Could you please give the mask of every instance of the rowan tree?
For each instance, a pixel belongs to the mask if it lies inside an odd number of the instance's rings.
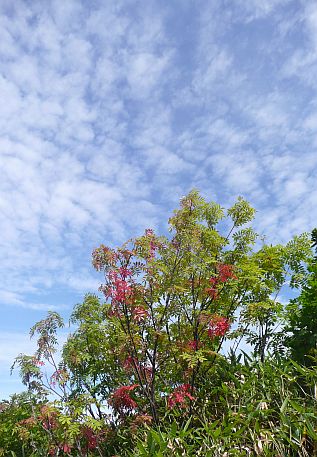
[[[202,408],[208,408],[211,384],[222,381],[216,372],[224,360],[223,343],[230,338],[235,349],[243,337],[248,339],[262,363],[274,336],[274,328],[282,317],[282,306],[278,299],[283,286],[300,287],[305,279],[305,262],[311,258],[310,241],[306,234],[296,237],[285,245],[266,245],[258,236],[251,226],[256,211],[241,196],[228,211],[216,203],[206,201],[195,189],[181,199],[180,206],[169,219],[169,236],[161,236],[147,228],[142,236],[129,240],[118,248],[102,245],[93,251],[92,262],[95,269],[104,275],[98,295],[89,294],[73,311],[71,319],[76,328],[63,347],[61,363],[55,364],[53,357],[57,329],[63,324],[60,317],[54,313],[33,327],[32,334],[39,334],[38,349],[34,360],[22,355],[17,359],[25,384],[31,389],[43,393],[43,389],[58,394],[60,398],[55,421],[70,428],[65,442],[58,436],[58,445],[69,446],[68,453],[76,446],[85,454],[83,441],[101,452],[103,439],[111,435],[116,427],[125,427],[132,431],[142,425],[159,424],[164,418],[182,413],[184,417],[198,418]],[[41,364],[51,362],[54,371],[47,386]],[[63,430],[58,424],[55,430]]]

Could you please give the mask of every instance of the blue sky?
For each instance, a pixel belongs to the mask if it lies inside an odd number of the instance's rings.
[[[317,95],[317,2],[307,0],[176,0],[40,1],[0,0],[0,168],[0,266],[1,272],[0,301],[2,318],[0,324],[0,398],[21,389],[17,375],[9,376],[9,366],[17,353],[33,351],[27,332],[32,324],[43,317],[48,309],[58,309],[66,318],[87,291],[95,292],[102,279],[91,268],[90,257],[92,249],[101,243],[117,245],[151,227],[161,232],[166,231],[168,216],[183,195],[195,186],[207,197],[229,206],[238,195],[244,195],[257,209],[256,228],[272,242],[286,241],[294,234],[309,230],[317,225]]]

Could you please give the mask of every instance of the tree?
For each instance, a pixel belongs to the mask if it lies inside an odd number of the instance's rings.
[[[245,335],[248,329],[260,328],[260,334],[252,340],[262,360],[273,333],[272,329],[280,315],[281,306],[277,301],[278,294],[287,280],[295,287],[299,285],[303,261],[311,254],[307,235],[297,237],[285,246],[263,246],[251,252],[258,238],[252,227],[244,227],[253,220],[255,212],[242,197],[226,213],[218,204],[204,200],[196,190],[182,199],[180,207],[169,220],[171,238],[158,236],[149,228],[142,237],[129,241],[117,250],[103,245],[93,251],[93,266],[104,273],[105,282],[100,289],[106,299],[105,305],[95,296],[87,296],[85,302],[76,308],[72,319],[80,326],[64,347],[64,358],[73,375],[72,382],[78,392],[87,392],[94,398],[101,414],[101,406],[106,400],[111,405],[118,419],[137,414],[150,418],[157,423],[168,407],[188,408],[191,414],[199,407],[199,390],[208,372],[218,359],[225,338],[240,314],[240,334]],[[220,234],[219,227],[228,227],[226,235]]]
[[[60,402],[53,418],[60,424],[68,424],[68,429],[56,426],[56,431],[64,430],[67,446],[83,449],[82,423],[92,431],[96,448],[103,449],[101,436],[112,436],[114,450],[119,434],[112,431],[120,429],[130,433],[142,425],[157,424],[182,412],[182,416],[198,420],[202,409],[215,408],[208,398],[212,382],[222,382],[217,372],[223,368],[222,346],[226,338],[232,338],[237,344],[246,336],[254,346],[257,357],[263,362],[269,346],[274,339],[274,328],[281,316],[281,304],[277,301],[280,290],[288,282],[293,287],[300,287],[305,275],[304,263],[311,255],[309,239],[305,234],[295,238],[286,245],[271,246],[262,243],[250,225],[255,214],[254,209],[241,197],[226,211],[214,202],[208,202],[196,191],[192,191],[181,199],[180,206],[169,219],[170,237],[159,236],[150,228],[139,238],[131,239],[117,249],[103,245],[93,251],[93,267],[104,274],[104,283],[99,287],[104,299],[92,294],[87,295],[83,303],[76,306],[71,318],[77,328],[64,345],[60,365],[56,364],[52,357],[56,340],[56,331],[62,324],[60,316],[53,314],[33,327],[32,334],[39,334],[38,349],[34,360],[21,356],[17,359],[24,381],[30,390],[43,394],[42,389],[59,394]],[[40,364],[48,361],[55,369],[50,383],[46,384]],[[61,436],[54,432],[59,448],[64,443]]]

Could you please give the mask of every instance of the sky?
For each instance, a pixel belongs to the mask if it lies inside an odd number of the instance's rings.
[[[285,242],[293,235],[310,230],[317,225],[317,2],[308,0],[142,0],[66,0],[0,0],[0,179],[0,398],[22,389],[17,372],[10,376],[9,369],[16,354],[33,352],[34,345],[28,336],[28,329],[51,309],[59,311],[67,320],[74,305],[82,300],[86,292],[96,292],[103,279],[91,267],[91,251],[102,243],[115,246],[151,227],[160,233],[166,232],[168,218],[182,196],[195,186],[207,198],[229,207],[240,194],[248,199],[257,210],[255,228],[271,242]]]

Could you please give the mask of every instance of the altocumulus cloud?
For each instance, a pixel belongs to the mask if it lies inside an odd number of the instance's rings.
[[[89,265],[90,251],[100,243],[117,244],[149,227],[166,231],[166,216],[184,193],[194,186],[224,205],[229,204],[241,193],[258,208],[258,228],[275,241],[286,241],[292,234],[311,229],[316,223],[317,112],[316,108],[317,28],[317,9],[314,1],[277,0],[217,2],[199,0],[194,2],[121,0],[111,1],[3,1],[0,5],[0,139],[1,169],[0,192],[0,261],[1,277],[0,300],[3,317],[0,332],[2,353],[17,340],[17,349],[32,322],[42,317],[46,309],[59,309],[67,316],[71,307],[88,289],[95,292],[101,279],[93,273]],[[3,395],[9,392],[5,362]],[[3,356],[7,360],[15,355],[11,350]]]

